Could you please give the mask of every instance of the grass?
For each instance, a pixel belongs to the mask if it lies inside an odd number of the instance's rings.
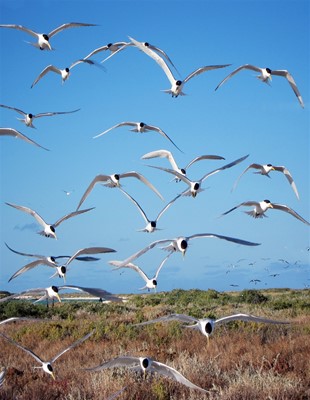
[[[0,338],[1,347],[0,366],[7,368],[6,380],[0,390],[0,399],[29,400],[37,399],[54,400],[102,400],[126,386],[124,391],[116,398],[139,400],[189,400],[200,399],[223,400],[254,399],[283,400],[305,400],[310,398],[310,301],[309,290],[278,289],[261,291],[251,290],[240,292],[219,293],[213,290],[175,290],[170,292],[128,296],[127,303],[72,302],[58,303],[53,307],[21,301],[12,301],[0,304],[0,320],[15,316],[46,318],[46,322],[20,322],[1,325],[0,331],[32,350],[45,360],[51,358],[75,341],[95,328],[95,334],[79,346],[61,356],[54,364],[55,381],[40,369],[33,369],[37,364],[35,360],[20,349]],[[207,317],[216,318],[238,312],[243,312],[275,319],[291,321],[290,325],[274,325],[240,322],[217,326],[208,346],[206,338],[197,331],[182,328],[177,322],[151,324],[143,327],[131,326],[136,323],[171,313],[184,313],[198,318]],[[112,369],[99,372],[84,371],[84,368],[93,367],[120,355],[148,356],[174,367],[195,384],[208,390],[208,395],[189,389],[178,383],[158,375],[143,377],[126,369]]]

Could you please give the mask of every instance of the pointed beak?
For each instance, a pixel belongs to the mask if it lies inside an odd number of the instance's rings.
[[[61,302],[61,299],[58,293],[56,293],[56,296],[59,302]]]
[[[56,380],[55,376],[53,372],[51,372],[51,375],[54,380]]]

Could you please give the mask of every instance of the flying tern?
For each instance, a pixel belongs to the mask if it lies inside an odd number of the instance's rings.
[[[58,276],[65,279],[68,266],[73,260],[77,259],[81,261],[85,261],[85,257],[79,257],[80,255],[85,254],[89,254],[106,253],[115,252],[115,250],[110,248],[102,247],[91,247],[87,248],[80,249],[74,253],[71,257],[69,256],[65,264],[59,266],[56,262],[56,258],[64,258],[68,256],[46,257],[38,255],[32,255],[39,259],[29,263],[21,268],[12,275],[9,280],[10,281],[23,273],[28,271],[38,266],[44,264],[57,270],[53,276]],[[86,261],[89,261],[89,258],[86,258]]]
[[[39,224],[43,227],[43,231],[38,232],[39,234],[43,236],[52,238],[57,239],[56,233],[55,232],[55,228],[59,226],[62,222],[70,218],[89,211],[95,208],[93,208],[83,209],[85,210],[74,211],[62,217],[54,223],[52,224],[47,224],[39,214],[35,211],[27,207],[21,206],[6,202],[5,204],[6,204],[16,209],[27,213],[34,217]]]
[[[13,137],[21,139],[27,142],[43,149],[49,151],[48,149],[42,146],[26,136],[20,132],[15,129],[11,128],[0,128],[0,136],[13,136]]]
[[[124,190],[122,188],[118,188],[128,197],[126,198],[130,199],[133,204],[135,204],[143,218],[146,223],[146,224],[145,228],[144,228],[139,231],[150,233],[155,232],[153,231],[158,230],[157,225],[158,221],[161,217],[180,196],[181,195],[179,195],[174,198],[167,204],[165,206],[158,214],[155,220],[149,220],[146,214],[142,208],[136,200]]]
[[[105,290],[100,288],[90,288],[74,285],[67,285],[57,286],[53,285],[45,288],[38,288],[30,289],[4,297],[0,299],[0,303],[14,299],[21,299],[29,297],[35,297],[39,296],[35,303],[40,301],[47,300],[47,307],[49,299],[50,300],[54,301],[55,299],[61,302],[61,299],[58,293],[62,290],[75,290],[80,292],[84,292],[96,297],[103,298],[109,301],[119,302],[122,301],[120,298]]]
[[[119,265],[123,264],[122,263],[121,261],[114,261],[116,260],[109,261],[109,264],[114,266],[115,268],[112,270],[118,270],[121,268],[128,268],[133,270],[136,271],[145,282],[145,286],[142,287],[138,290],[143,290],[148,289],[148,291],[153,288],[155,292],[157,287],[158,281],[158,275],[165,263],[172,253],[169,253],[160,264],[155,274],[152,278],[148,278],[148,277],[141,268],[140,268],[136,265],[132,263],[129,263],[121,267]]]
[[[109,132],[110,131],[119,127],[126,126],[131,126],[135,127],[130,131],[141,133],[152,131],[158,132],[159,134],[169,140],[178,150],[182,152],[180,149],[170,138],[161,128],[141,122],[136,122],[126,121],[115,125],[103,132],[93,137],[93,138],[97,138]]]
[[[246,155],[232,162],[214,170],[204,175],[201,179],[197,181],[193,181],[188,178],[183,174],[178,172],[178,171],[156,166],[149,166],[153,168],[159,169],[167,172],[175,176],[184,182],[190,187],[181,193],[182,196],[189,196],[196,197],[198,193],[204,190],[201,186],[204,180],[213,175],[221,171],[232,167],[238,164],[246,159],[249,155]]]
[[[253,163],[248,166],[237,179],[232,189],[233,190],[235,189],[240,179],[249,169],[253,168],[259,170],[254,174],[260,174],[270,178],[269,172],[273,171],[277,171],[283,173],[287,179],[291,186],[297,198],[299,199],[299,196],[296,185],[289,170],[284,166],[275,166],[271,164],[263,164]]]
[[[286,70],[272,70],[269,68],[261,68],[250,64],[246,64],[239,67],[232,72],[225,78],[221,81],[215,89],[216,90],[221,86],[228,80],[233,76],[239,72],[245,69],[254,71],[260,73],[257,77],[258,79],[267,84],[269,84],[272,79],[272,76],[280,76],[286,78],[288,82],[293,90],[301,106],[304,108],[303,100],[294,79],[292,75]]]
[[[155,372],[163,376],[171,378],[176,381],[190,388],[199,390],[200,391],[206,393],[206,390],[192,383],[179,372],[173,368],[165,364],[159,362],[147,357],[120,356],[95,367],[91,368],[87,368],[86,370],[91,371],[100,371],[104,369],[118,367],[127,367],[135,371],[139,371],[143,372],[144,376],[149,372],[151,373]]]
[[[52,364],[61,356],[69,350],[70,350],[77,346],[83,342],[91,336],[95,331],[96,330],[94,330],[89,333],[80,339],[76,341],[66,348],[59,353],[51,359],[47,361],[44,361],[37,355],[31,350],[24,346],[23,346],[12,339],[8,337],[2,333],[0,333],[0,336],[8,341],[12,344],[16,346],[24,351],[33,357],[41,366],[39,367],[34,367],[37,368],[42,368],[44,372],[45,372],[51,375],[55,381],[55,377],[53,368]]]
[[[36,84],[37,84],[40,79],[50,72],[54,72],[60,75],[61,75],[62,83],[64,83],[69,77],[71,72],[70,71],[77,65],[82,64],[80,63],[85,63],[89,65],[95,65],[95,61],[89,60],[79,59],[70,65],[70,66],[63,69],[59,69],[59,68],[53,65],[49,65],[42,70],[41,72],[34,81],[31,86],[32,89]]]
[[[132,177],[139,180],[150,188],[154,192],[163,200],[162,196],[159,192],[143,175],[135,171],[125,172],[126,173],[108,175],[100,174],[95,177],[91,182],[82,197],[77,207],[77,211],[79,209],[94,187],[97,183],[101,183],[105,186],[110,188],[121,187],[120,180],[124,178]]]
[[[95,24],[82,23],[74,22],[66,23],[56,28],[47,34],[45,33],[38,33],[32,30],[21,25],[11,24],[0,24],[0,28],[8,28],[20,30],[25,32],[29,34],[37,39],[37,43],[27,42],[35,47],[41,50],[52,50],[52,48],[49,39],[58,33],[66,29],[75,27],[79,27],[96,26]]]
[[[143,45],[143,43],[137,41],[129,36],[129,39],[141,50],[157,62],[158,65],[162,68],[171,84],[171,88],[163,91],[173,96],[171,97],[176,97],[184,95],[183,88],[186,83],[192,78],[204,72],[212,70],[229,66],[230,64],[220,65],[216,65],[204,66],[197,69],[191,73],[183,80],[176,79],[173,75],[169,67],[163,58],[154,51],[148,47]]]
[[[171,152],[166,150],[157,150],[148,153],[142,156],[141,159],[150,159],[159,157],[160,158],[167,158],[171,165],[173,170],[185,176],[186,176],[187,170],[190,166],[199,161],[208,159],[211,160],[224,160],[225,158],[220,156],[214,155],[204,155],[198,156],[196,157],[187,164],[184,168],[180,168],[177,164]],[[180,180],[180,178],[176,177],[174,178],[178,183]]]
[[[80,110],[81,109],[72,110],[74,111],[60,112],[46,112],[37,114],[27,113],[17,108],[12,107],[0,104],[0,107],[5,108],[16,111],[18,113],[24,116],[24,118],[19,118],[17,119],[24,123],[27,127],[36,128],[33,124],[33,120],[37,118],[57,115],[74,113]]]
[[[216,238],[221,239],[232,242],[237,244],[251,246],[256,246],[260,243],[255,243],[236,238],[221,235],[210,233],[199,233],[188,236],[182,236],[172,239],[163,239],[155,241],[149,244],[149,245],[135,253],[126,259],[117,266],[122,267],[136,259],[155,247],[155,246],[168,243],[169,244],[161,249],[171,252],[169,253],[177,252],[181,252],[182,255],[185,256],[190,240],[198,238]]]
[[[272,209],[283,211],[288,213],[299,220],[307,225],[310,225],[310,223],[307,221],[302,217],[295,211],[289,207],[285,205],[275,203],[271,203],[270,200],[264,200],[259,202],[257,201],[247,201],[243,202],[227,211],[221,215],[226,215],[241,206],[254,207],[253,210],[249,211],[245,211],[245,213],[255,218],[261,218],[266,217],[265,213],[269,208]]]
[[[281,321],[274,320],[242,313],[232,315],[216,319],[206,318],[198,319],[191,316],[186,315],[182,314],[172,314],[148,321],[136,324],[133,326],[144,326],[149,324],[161,322],[178,321],[191,324],[192,325],[183,325],[183,327],[188,328],[192,328],[199,331],[209,339],[209,336],[213,333],[216,326],[220,324],[238,320],[252,322],[264,323],[279,324],[289,324],[289,322]]]

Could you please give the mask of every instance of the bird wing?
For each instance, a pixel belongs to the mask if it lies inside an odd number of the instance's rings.
[[[159,52],[163,57],[165,57],[168,62],[174,67],[177,72],[179,71],[177,69],[169,57],[164,50],[161,49],[155,46],[148,43],[148,45],[146,46],[145,42],[144,44],[147,48],[148,47],[152,50]]]
[[[273,166],[274,170],[281,172],[284,174],[291,186],[297,198],[299,199],[299,196],[297,188],[295,183],[293,179],[291,174],[287,168],[283,166]]]
[[[31,87],[32,89],[36,84],[37,82],[49,72],[54,72],[60,75],[61,75],[61,70],[58,68],[52,65],[48,65],[38,76],[32,84]]]
[[[51,364],[56,361],[59,357],[69,350],[72,349],[80,344],[90,337],[95,331],[94,329],[93,331],[92,331],[83,337],[76,341],[68,347],[67,348],[63,350],[59,353],[51,360],[50,361]]]
[[[223,166],[208,173],[203,176],[200,180],[202,182],[207,178],[212,175],[213,175],[218,172],[232,167],[238,164],[246,159],[249,155],[246,155],[230,163]]]
[[[272,203],[273,209],[275,209],[280,210],[286,212],[290,214],[301,221],[302,222],[306,224],[306,225],[310,225],[310,223],[307,221],[302,217],[295,211],[289,207],[285,205],[278,204]]]
[[[253,71],[261,73],[262,69],[258,67],[248,64],[246,64],[239,67],[232,72],[225,78],[221,81],[215,89],[216,90],[226,82],[226,81],[239,72],[244,69],[253,70]]]
[[[192,160],[186,165],[185,170],[187,169],[193,164],[199,161],[208,159],[217,160],[225,160],[225,158],[221,156],[215,155],[202,155],[197,157]]]
[[[21,25],[11,24],[7,25],[0,25],[0,28],[11,28],[20,30],[25,32],[29,34],[34,37],[38,37],[38,33],[34,32],[34,31]]]
[[[76,252],[74,255],[72,255],[66,263],[65,265],[67,266],[76,258],[80,255],[85,254],[91,254],[104,253],[117,252],[113,249],[104,247],[90,247],[88,248],[84,248],[77,251]]]
[[[142,249],[130,256],[119,264],[118,266],[121,267],[131,262],[141,256],[148,251],[153,248],[158,244],[169,242],[172,240],[168,239],[161,239],[163,240],[158,240],[151,243],[149,245]]]
[[[85,60],[102,51],[105,51],[109,49],[107,45],[105,45],[100,47],[96,49],[95,49],[85,57],[84,56],[84,60]]]
[[[240,179],[250,168],[261,169],[262,169],[262,165],[260,164],[254,163],[250,165],[240,174],[240,175],[235,182],[233,186],[232,191],[235,189]]]
[[[136,126],[137,124],[138,123],[134,122],[124,121],[126,122],[122,122],[113,126],[105,131],[93,137],[93,138],[97,138],[103,135],[116,128],[123,126]]]
[[[241,314],[237,314],[224,317],[220,318],[216,320],[215,321],[216,324],[222,323],[226,323],[232,321],[238,320],[247,321],[260,322],[264,323],[281,324],[289,324],[289,322],[283,321],[279,321],[251,315],[247,314],[239,313]]]
[[[221,216],[226,215],[241,206],[258,206],[259,204],[258,202],[254,201],[245,201],[247,202],[243,202],[227,211],[225,213],[221,214]]]
[[[37,118],[49,116],[59,115],[63,114],[67,114],[74,113],[80,110],[81,109],[76,109],[76,110],[65,112],[47,112],[41,113],[34,115],[33,119],[34,118]]]
[[[122,301],[121,299],[109,292],[103,289],[97,288],[90,288],[73,285],[65,285],[57,287],[60,290],[64,289],[68,289],[75,290],[85,292],[92,295],[93,296],[101,298],[104,298],[111,301],[115,301],[119,302]]]
[[[172,140],[163,130],[158,127],[146,124],[145,127],[147,129],[152,130],[157,132],[165,138],[169,140],[178,150],[182,152],[182,151]]]
[[[120,178],[132,177],[136,178],[142,182],[146,185],[163,200],[164,200],[162,196],[158,190],[141,174],[135,171],[131,171],[124,173],[120,174]]]
[[[129,367],[136,367],[140,365],[140,361],[138,357],[125,356],[121,356],[108,361],[101,364],[96,367],[91,368],[87,368],[87,370],[95,371],[99,371],[103,369],[114,367],[120,367],[124,366]]]
[[[94,209],[94,207],[86,209],[74,211],[62,217],[57,221],[53,224],[56,227],[62,223],[64,221],[68,219],[78,215],[89,211],[93,209]]]
[[[97,183],[105,182],[111,179],[111,178],[109,175],[99,174],[92,180],[82,197],[77,207],[77,211],[81,206],[82,204],[88,196],[94,187]]]
[[[0,128],[0,135],[4,135],[13,136],[21,139],[27,142],[43,149],[49,151],[48,149],[42,146],[36,142],[24,135],[20,132],[12,128]]]
[[[34,217],[41,226],[44,227],[47,225],[46,223],[40,215],[35,211],[27,207],[21,206],[6,202],[6,204],[12,207],[27,213]]]
[[[63,24],[60,26],[51,31],[48,35],[50,37],[54,36],[56,34],[61,31],[66,29],[75,27],[92,26],[98,26],[95,24],[82,23],[70,22],[72,23],[67,23]]]
[[[232,64],[227,64],[225,65],[218,65],[204,66],[197,69],[188,75],[183,81],[185,83],[189,81],[192,78],[204,72],[215,69],[222,68],[226,67],[231,65]]]
[[[167,204],[166,205],[159,213],[156,219],[157,222],[166,210],[167,211],[174,202],[180,197],[182,196],[180,195],[178,195],[174,198]]]
[[[166,150],[156,150],[158,151],[153,151],[146,154],[141,157],[141,159],[149,159],[158,157],[161,158],[167,158],[171,165],[174,170],[178,170],[179,168],[175,161],[175,160],[171,152]]]
[[[186,184],[190,186],[192,181],[185,176],[177,171],[162,167],[148,165],[149,167],[159,169],[169,173],[176,176],[181,180],[185,182]]]
[[[160,317],[155,319],[140,323],[133,325],[136,326],[141,326],[148,325],[153,323],[162,322],[167,322],[175,320],[182,322],[189,323],[196,323],[199,321],[195,318],[187,315],[181,314],[171,314],[166,316]]]
[[[70,70],[74,68],[77,65],[81,63],[85,63],[89,65],[95,65],[99,66],[99,64],[95,63],[95,61],[88,59],[80,59],[76,61],[71,64],[69,68]],[[104,68],[102,65],[101,68]]]
[[[8,282],[25,272],[38,266],[39,265],[43,264],[54,268],[55,266],[56,265],[52,263],[45,259],[39,259],[41,260],[36,260],[24,266],[14,273],[10,278]]]
[[[45,259],[45,256],[41,255],[31,254],[27,253],[23,253],[15,250],[8,246],[7,243],[5,243],[6,247],[11,251],[17,254],[29,257],[35,257],[41,259]]]
[[[171,255],[173,253],[169,253],[163,260],[160,264],[155,274],[154,279],[157,280],[159,274],[162,268],[167,260]]]
[[[0,336],[1,336],[7,340],[12,344],[13,344],[24,351],[29,354],[38,362],[42,364],[43,364],[43,362],[40,357],[35,354],[34,352],[27,348],[21,345],[12,339],[8,337],[2,333],[0,331]]]
[[[172,85],[174,85],[176,80],[173,75],[169,67],[162,57],[161,57],[154,51],[147,47],[142,43],[130,37],[128,38],[141,50],[157,62],[158,65],[162,68],[165,73],[171,84]]]
[[[304,105],[303,100],[297,86],[293,77],[287,70],[272,70],[271,73],[271,75],[281,76],[286,78],[287,79],[297,98],[301,106],[304,108]]]
[[[27,115],[28,114],[23,111],[17,108],[12,107],[0,104],[0,108],[1,107],[13,110],[24,116],[25,116]]]
[[[136,200],[131,196],[124,190],[122,188],[118,188],[136,205],[136,206],[144,219],[146,223],[150,222],[147,217],[144,211]]]
[[[5,320],[1,321],[0,320],[0,325],[11,322],[18,321],[44,321],[44,319],[33,318],[23,317],[12,317]]]
[[[210,233],[201,233],[199,234],[195,234],[188,237],[187,236],[187,240],[204,237],[216,238],[225,240],[239,244],[250,246],[256,246],[261,244],[257,243],[251,242],[236,238],[226,236]]]
[[[152,370],[162,375],[171,378],[184,385],[190,388],[199,390],[203,392],[207,392],[206,390],[192,383],[179,372],[175,369],[165,364],[156,361],[152,361],[151,367],[151,371]]]

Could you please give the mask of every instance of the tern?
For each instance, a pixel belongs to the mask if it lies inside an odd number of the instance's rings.
[[[178,150],[182,152],[180,149],[170,138],[161,128],[141,122],[136,122],[126,121],[115,125],[103,132],[93,137],[93,138],[97,138],[109,132],[110,131],[119,127],[126,126],[131,126],[135,127],[130,131],[141,133],[144,133],[149,131],[153,131],[157,132],[162,136],[169,140]]]
[[[138,179],[150,188],[154,192],[163,200],[162,196],[159,192],[143,175],[135,171],[125,172],[126,173],[108,175],[100,174],[95,177],[91,182],[82,197],[77,207],[77,211],[79,209],[94,187],[97,183],[101,183],[105,186],[111,188],[121,187],[120,180],[124,178],[132,177]]]
[[[186,315],[182,314],[172,314],[148,321],[136,324],[133,326],[143,326],[154,323],[163,322],[167,322],[175,320],[186,323],[190,323],[192,325],[182,325],[183,327],[188,328],[192,328],[199,331],[206,336],[209,342],[209,336],[213,333],[216,326],[220,324],[238,320],[244,321],[264,323],[279,324],[289,324],[289,322],[273,320],[261,317],[251,315],[247,314],[241,313],[227,316],[217,319],[206,318],[198,319],[191,316]]]
[[[253,168],[259,170],[254,174],[260,174],[269,178],[270,178],[269,172],[273,171],[277,171],[283,173],[287,179],[291,186],[297,198],[299,199],[299,196],[296,185],[289,170],[284,166],[275,166],[271,164],[263,164],[253,163],[246,168],[238,178],[234,184],[233,188],[231,189],[233,190],[235,189],[240,179],[249,169]]]
[[[37,355],[31,350],[26,347],[23,346],[12,339],[8,337],[2,333],[0,333],[0,336],[8,341],[12,344],[16,346],[24,351],[33,357],[41,366],[39,367],[34,367],[37,368],[42,368],[44,372],[45,372],[51,375],[55,381],[55,377],[53,368],[52,364],[61,356],[69,350],[70,350],[77,346],[83,342],[91,336],[95,331],[96,330],[94,330],[89,333],[83,337],[76,341],[66,348],[59,353],[51,359],[47,361],[44,361]]]
[[[208,391],[194,384],[187,379],[179,372],[173,368],[167,365],[154,360],[148,357],[140,357],[124,356],[120,356],[95,367],[91,368],[87,368],[86,370],[91,371],[100,371],[104,369],[116,367],[129,367],[131,370],[143,372],[144,376],[145,376],[147,372],[151,373],[155,372],[163,376],[171,378],[176,381],[190,388],[199,390],[205,393]]]
[[[167,172],[175,176],[184,182],[189,186],[189,188],[182,192],[180,196],[191,196],[195,198],[199,192],[200,192],[204,190],[201,186],[204,180],[213,175],[221,171],[232,167],[238,164],[246,159],[249,155],[246,155],[232,162],[214,170],[204,175],[201,179],[197,181],[193,181],[188,178],[183,174],[178,172],[178,171],[165,168],[162,167],[152,166],[149,165],[149,167],[159,169]]]
[[[260,73],[257,77],[258,79],[267,84],[269,84],[272,79],[272,76],[280,76],[286,78],[288,82],[293,90],[301,106],[304,108],[303,100],[292,75],[286,70],[272,70],[269,68],[261,68],[250,64],[246,64],[239,67],[232,72],[225,78],[221,81],[215,89],[216,90],[225,83],[229,79],[240,71],[246,69],[254,71]]]
[[[102,63],[106,61],[121,51],[129,47],[136,46],[136,44],[132,42],[127,42],[129,43],[123,42],[117,42],[112,44],[110,43],[108,46],[110,45],[111,54],[105,59],[102,62]],[[142,46],[143,46],[159,54],[166,59],[167,62],[179,73],[177,69],[165,51],[156,46],[153,45],[148,42],[140,42]],[[96,52],[101,51],[101,49],[105,50],[107,49],[103,49],[107,46],[103,46],[103,48],[101,48],[94,50]],[[122,46],[118,44],[123,43]],[[111,49],[112,46],[112,51]]]
[[[160,244],[164,244],[168,243],[169,244],[161,249],[171,252],[170,253],[176,252],[180,252],[184,257],[187,250],[190,240],[198,238],[216,238],[221,239],[232,242],[237,244],[251,246],[256,246],[261,244],[257,243],[251,242],[236,238],[220,235],[212,233],[200,233],[189,236],[180,236],[176,238],[172,239],[163,239],[155,241],[149,244],[149,245],[135,253],[126,259],[117,266],[122,267],[136,259],[155,247]]]
[[[77,65],[84,63],[91,65],[95,65],[95,61],[89,60],[79,59],[70,65],[70,66],[63,69],[59,69],[59,68],[53,65],[49,65],[43,69],[36,79],[34,81],[31,86],[32,89],[36,84],[37,84],[40,79],[50,72],[54,72],[60,75],[61,75],[62,83],[63,83],[68,79],[70,75],[70,71]]]
[[[128,44],[127,42],[121,41],[119,42],[111,43],[107,43],[109,44],[97,48],[90,52],[84,59],[88,59],[95,55],[96,54],[103,51],[108,51],[108,50],[113,54],[119,50],[123,50]]]
[[[27,127],[36,128],[33,124],[33,120],[37,118],[57,115],[74,113],[80,110],[81,109],[72,110],[74,111],[60,112],[46,112],[37,114],[27,113],[17,108],[12,107],[0,104],[0,108],[1,107],[16,111],[18,113],[24,116],[24,118],[19,118],[17,119],[24,123]]]
[[[20,132],[15,129],[11,128],[0,128],[0,136],[13,136],[13,137],[21,139],[27,142],[43,149],[49,151],[48,149],[42,146],[26,136]]]
[[[180,196],[181,195],[179,195],[174,198],[167,204],[165,206],[158,214],[155,220],[149,220],[146,214],[142,208],[136,200],[124,190],[122,188],[118,188],[133,202],[131,203],[135,204],[143,218],[146,223],[146,224],[145,228],[139,230],[143,232],[151,233],[158,229],[157,227],[157,223],[158,221],[161,217]]]
[[[172,95],[172,97],[184,96],[183,88],[186,83],[192,78],[204,72],[212,70],[229,66],[230,64],[220,65],[216,65],[204,66],[197,69],[191,73],[183,80],[176,79],[173,75],[169,67],[163,58],[154,51],[148,47],[143,45],[143,43],[137,41],[130,37],[128,38],[141,50],[157,62],[158,65],[162,68],[171,84],[171,88],[163,91]]]
[[[275,203],[271,203],[270,200],[264,200],[259,202],[257,201],[247,201],[243,202],[227,211],[221,215],[226,215],[241,206],[254,207],[254,209],[250,211],[245,211],[245,213],[253,217],[254,218],[261,218],[266,217],[265,213],[269,208],[272,209],[283,211],[288,213],[299,220],[307,225],[310,225],[310,223],[307,221],[302,217],[295,211],[289,207],[285,205]]]
[[[68,266],[72,261],[78,258],[80,260],[84,260],[84,258],[79,256],[83,254],[89,254],[106,253],[115,252],[115,250],[110,248],[102,247],[90,247],[88,248],[84,248],[77,251],[68,259],[64,265],[57,265],[55,257],[46,257],[38,255],[33,255],[39,259],[28,264],[24,266],[17,271],[10,277],[9,282],[13,279],[25,272],[26,272],[38,266],[43,264],[56,269],[55,274],[51,277],[57,276],[61,277],[65,279]],[[63,258],[67,256],[59,256],[58,258]],[[90,259],[85,259],[88,261]]]
[[[146,285],[140,288],[139,290],[143,290],[148,289],[149,292],[151,288],[152,289],[156,292],[158,281],[158,275],[165,263],[172,253],[169,253],[160,264],[155,274],[151,279],[145,274],[143,270],[136,265],[132,263],[129,263],[121,267],[119,265],[123,264],[121,263],[123,262],[113,260],[108,262],[115,267],[112,271],[122,268],[128,268],[133,270],[137,272],[144,281],[145,281]]]
[[[55,299],[61,302],[61,299],[59,295],[59,291],[64,290],[74,290],[87,293],[100,298],[104,298],[109,301],[119,302],[123,300],[109,292],[99,288],[89,288],[80,286],[72,285],[67,285],[57,286],[53,285],[45,288],[39,288],[29,289],[25,291],[7,296],[0,299],[0,303],[13,299],[18,299],[31,296],[42,296],[34,302],[39,302],[47,299],[47,307],[49,299],[50,300],[54,301]]]
[[[21,25],[12,24],[0,25],[0,28],[8,28],[20,30],[25,32],[29,34],[37,39],[37,43],[28,42],[33,46],[41,50],[53,50],[49,41],[51,37],[64,30],[69,28],[78,27],[97,26],[94,24],[82,23],[74,22],[66,23],[56,28],[49,33],[48,34],[44,33],[38,33],[32,30]]]
[[[75,216],[89,211],[95,208],[89,208],[87,209],[74,211],[62,217],[54,223],[52,224],[47,224],[41,216],[35,211],[27,207],[21,206],[6,202],[5,204],[6,204],[16,209],[27,213],[34,217],[39,224],[43,227],[43,231],[38,232],[40,235],[51,238],[57,239],[55,228],[59,226],[62,222],[70,218]]]
[[[225,160],[225,158],[220,156],[214,155],[204,155],[198,156],[196,157],[187,164],[184,168],[180,168],[177,164],[171,152],[166,150],[157,150],[148,153],[142,156],[141,159],[161,158],[167,158],[171,165],[173,170],[185,176],[186,176],[187,170],[190,166],[199,161],[208,159],[213,160]],[[173,178],[178,182],[181,180],[177,177]]]

